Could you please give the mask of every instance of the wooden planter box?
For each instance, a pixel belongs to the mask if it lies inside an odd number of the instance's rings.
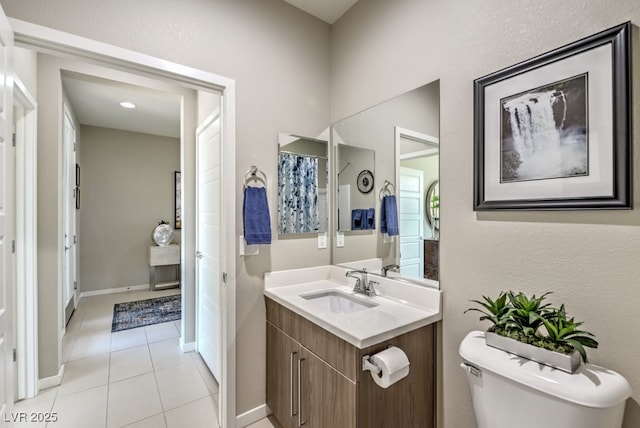
[[[520,342],[516,340],[490,332],[485,332],[485,340],[487,345],[491,346],[527,359],[571,373],[575,372],[582,362],[579,352],[574,350],[573,354],[565,354],[545,349],[528,344]]]

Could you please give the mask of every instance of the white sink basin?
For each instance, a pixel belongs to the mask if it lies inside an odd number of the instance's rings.
[[[349,269],[333,265],[315,267],[265,273],[265,296],[360,349],[363,349],[421,327],[441,320],[441,291],[436,289],[378,276],[375,287],[377,295],[369,297],[353,292],[354,279],[345,276]]]
[[[347,314],[378,306],[378,304],[359,299],[352,295],[339,290],[332,289],[334,290],[323,290],[311,293],[301,294],[300,297],[312,303],[317,309],[334,313]]]

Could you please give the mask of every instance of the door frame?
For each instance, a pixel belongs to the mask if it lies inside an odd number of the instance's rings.
[[[18,76],[14,76],[14,105],[23,111],[16,119],[16,236],[17,243],[16,256],[16,309],[15,313],[16,331],[15,341],[16,347],[16,399],[32,398],[38,393],[38,373],[37,280],[37,252],[30,250],[37,248],[37,103]]]
[[[213,90],[222,94],[222,123],[223,152],[222,157],[224,182],[222,203],[225,220],[225,253],[232,255],[236,254],[235,232],[236,226],[235,188],[236,106],[235,81],[225,77],[148,55],[16,19],[8,18],[14,33],[16,46],[60,56],[82,60],[105,67],[153,78],[197,90]],[[230,255],[222,269],[227,279],[222,289],[221,311],[222,315],[223,370],[220,395],[221,399],[222,426],[232,428],[236,427],[236,337],[236,278],[235,257]],[[187,252],[187,247],[193,248],[194,232],[195,224],[184,223],[182,233],[181,266],[193,266],[196,254]],[[186,268],[181,274],[183,302],[185,297],[194,298],[193,284],[187,283]],[[185,193],[195,191],[188,182],[185,182]],[[189,206],[183,206],[183,211],[194,210]],[[184,337],[180,339],[185,350],[189,348],[183,341]],[[181,153],[185,149],[182,142]],[[187,315],[183,315],[183,325]]]

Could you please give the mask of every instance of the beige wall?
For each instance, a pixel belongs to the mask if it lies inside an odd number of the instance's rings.
[[[82,157],[81,166],[82,178],[80,240],[82,247],[80,262],[80,291],[84,292],[147,284],[149,279],[148,256],[149,246],[153,244],[150,233],[161,219],[174,225],[174,172],[180,169],[180,139],[87,126],[82,126],[80,131],[82,136]]]
[[[272,215],[272,231],[277,230],[275,222],[278,132],[284,130],[298,135],[317,136],[329,126],[330,64],[329,60],[330,26],[279,0],[250,0],[236,1],[214,0],[163,1],[153,0],[117,0],[106,2],[99,0],[56,0],[54,8],[49,0],[0,0],[4,12],[9,16],[108,43],[232,78],[236,80],[237,124],[237,188],[236,209],[237,235],[241,234],[242,178],[251,164],[255,164],[269,176],[268,196]],[[330,249],[318,250],[316,237],[300,239],[279,239],[275,233],[272,247],[262,247],[259,256],[237,257],[237,410],[239,414],[265,403],[265,319],[263,293],[263,276],[266,271],[330,263]],[[47,159],[42,166],[49,177],[56,176],[55,149],[45,148]],[[57,262],[56,257],[46,257],[56,249],[47,242],[39,263],[49,268],[45,276]],[[44,187],[54,198],[57,193],[52,183],[41,183]],[[51,364],[45,373],[56,373]],[[45,294],[52,292],[47,284]]]
[[[637,209],[630,211],[475,213],[473,209],[473,83],[474,79],[626,21],[640,22],[640,4],[637,0],[551,1],[477,1],[369,0],[358,2],[332,29],[332,120],[338,120],[427,82],[440,78],[441,200],[441,286],[444,294],[443,351],[444,427],[455,428],[474,426],[473,411],[464,373],[459,368],[458,344],[468,331],[488,327],[479,323],[476,316],[462,314],[470,304],[469,299],[511,288],[537,294],[547,290],[553,290],[552,302],[565,302],[571,314],[587,323],[583,326],[597,335],[601,347],[588,353],[592,362],[620,372],[631,382],[635,394],[628,400],[624,427],[640,427],[640,371],[637,367],[640,343],[635,322],[639,316],[640,240],[640,216]],[[639,135],[640,85],[634,85],[635,135]],[[636,48],[634,81],[638,82],[639,56]],[[635,27],[632,40],[638,47],[640,40]],[[635,150],[635,166],[639,165],[640,150]],[[639,183],[639,168],[635,168],[635,183]],[[640,204],[636,189],[635,206]]]

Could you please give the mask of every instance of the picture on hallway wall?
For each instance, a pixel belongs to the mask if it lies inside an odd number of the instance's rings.
[[[626,23],[480,78],[474,81],[474,210],[515,210],[629,209],[632,205],[631,188],[631,156],[630,77],[631,23]]]
[[[174,228],[177,229],[181,229],[181,171],[174,171],[174,209],[175,207]]]

